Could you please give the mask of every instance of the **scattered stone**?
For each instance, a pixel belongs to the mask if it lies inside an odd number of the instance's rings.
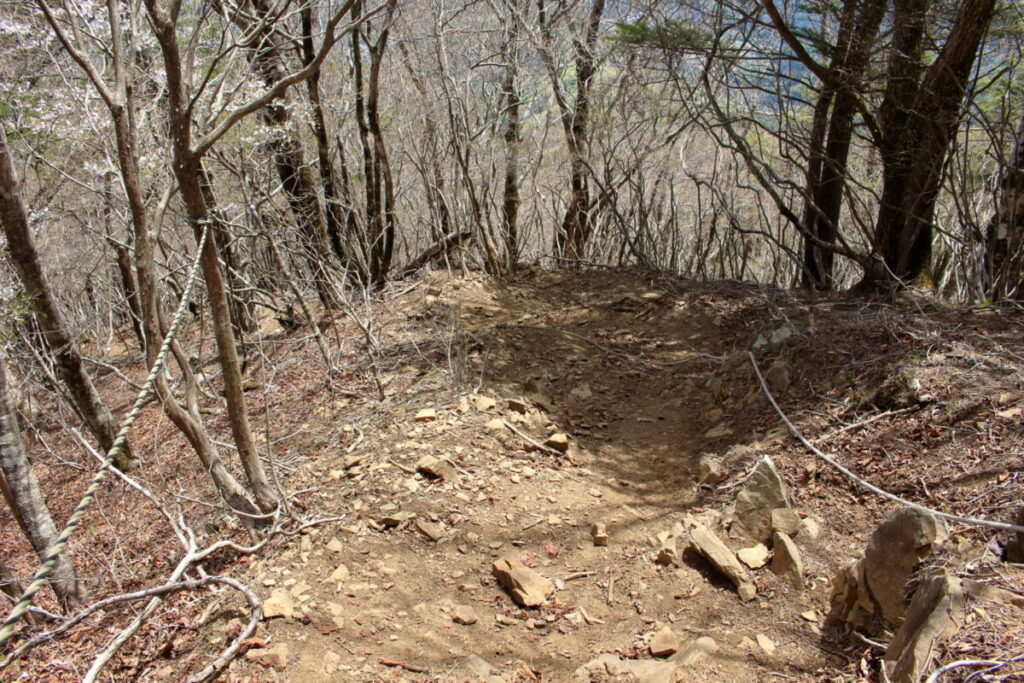
[[[417,518],[414,523],[417,530],[431,541],[436,542],[443,538],[444,534],[443,527],[439,524],[431,522],[422,518]]]
[[[676,535],[670,531],[664,531],[657,534],[656,540],[659,548],[657,553],[656,562],[663,565],[670,565],[676,562],[678,556],[677,552]]]
[[[529,408],[528,403],[520,399],[506,399],[506,406],[510,411],[521,414],[526,414]]]
[[[712,655],[716,653],[718,649],[717,643],[710,637],[704,636],[698,638],[685,649],[672,657],[670,661],[674,662],[679,665],[689,665],[706,656]]]
[[[327,550],[336,553],[342,553],[345,549],[345,545],[341,541],[336,538],[332,538],[326,545]]]
[[[801,526],[802,533],[811,539],[817,540],[821,533],[821,524],[819,520],[815,518],[808,517],[803,519]]]
[[[777,394],[786,392],[791,384],[787,363],[782,360],[776,360],[768,369],[764,374],[765,381],[773,392]]]
[[[943,571],[921,582],[914,594],[906,613],[906,618],[887,648],[884,660],[889,679],[895,683],[917,683],[931,666],[932,659],[941,651],[937,646],[941,640],[950,636],[960,627],[964,619],[964,593],[961,580]]]
[[[456,470],[452,464],[445,460],[443,460],[431,455],[424,455],[416,462],[416,469],[426,475],[434,479],[451,480],[456,479],[458,475]]]
[[[472,607],[464,605],[457,605],[453,608],[451,617],[453,622],[464,625],[470,625],[474,624],[478,621],[478,617]]]
[[[819,618],[819,613],[815,610],[808,610],[801,613],[801,617],[807,621],[814,623],[818,622]]]
[[[773,510],[790,507],[786,488],[769,457],[765,456],[754,469],[742,490],[737,494],[734,507],[734,521],[732,530],[748,537],[757,542],[765,542],[771,537],[772,531],[771,518]]]
[[[413,419],[418,422],[429,422],[437,419],[437,413],[435,409],[431,408],[426,408],[418,411]]]
[[[292,597],[285,588],[280,588],[273,590],[270,597],[263,601],[262,614],[264,620],[279,617],[292,618],[294,615],[294,603]]]
[[[757,569],[762,567],[767,563],[769,555],[769,549],[763,544],[758,544],[751,547],[741,549],[736,552],[738,559],[752,569]]]
[[[606,526],[604,523],[594,523],[591,529],[591,535],[595,546],[607,546],[608,538]]]
[[[728,473],[723,463],[717,458],[706,454],[701,456],[698,463],[698,483],[713,486],[721,482],[727,477]]]
[[[802,527],[802,521],[798,514],[790,508],[786,507],[773,509],[770,514],[770,522],[772,531],[782,533],[792,538],[798,534]]]
[[[575,683],[588,683],[607,680],[640,681],[644,683],[673,683],[678,665],[671,661],[664,661],[623,658],[611,653],[605,653],[580,667],[575,671],[571,680]]]
[[[752,583],[747,583],[737,587],[737,594],[743,602],[748,602],[752,600],[756,597],[757,593],[756,585]]]
[[[766,635],[762,633],[758,633],[755,638],[757,644],[766,654],[770,655],[774,654],[776,647],[775,643]]]
[[[416,513],[405,511],[397,511],[391,513],[385,514],[380,517],[378,521],[386,528],[394,528],[416,517]]]
[[[833,580],[833,590],[831,598],[832,619],[844,621],[875,634],[885,627],[897,626],[902,620],[907,606],[907,587],[914,572],[928,558],[947,537],[944,523],[930,513],[916,508],[902,508],[887,515],[871,536],[862,559],[847,566]]]
[[[694,548],[703,555],[739,589],[743,589],[741,596],[745,601],[753,598],[756,593],[756,589],[751,582],[749,575],[729,548],[709,529],[703,526],[697,526],[690,533],[691,542]]]
[[[247,651],[245,655],[247,660],[258,663],[265,667],[272,667],[278,669],[283,669],[287,665],[287,661],[290,654],[288,646],[282,643],[272,648],[253,648]]]
[[[651,654],[656,657],[667,657],[677,652],[681,644],[680,637],[668,625],[657,631],[652,638],[649,645]]]
[[[514,559],[502,558],[493,564],[492,573],[501,585],[510,593],[517,603],[525,607],[536,607],[542,605],[555,588],[551,581]]]
[[[786,580],[798,590],[802,590],[804,586],[803,572],[804,568],[798,547],[786,533],[775,532],[773,539],[774,555],[771,566],[772,572]]]
[[[555,433],[548,438],[543,444],[548,447],[563,453],[567,452],[569,447],[569,439],[567,435],[563,433]]]
[[[505,428],[505,422],[500,418],[494,418],[487,422],[484,428],[486,432],[490,433],[503,431]]]
[[[477,411],[484,412],[493,409],[496,405],[496,401],[492,398],[485,396],[476,396],[474,399],[474,405]]]

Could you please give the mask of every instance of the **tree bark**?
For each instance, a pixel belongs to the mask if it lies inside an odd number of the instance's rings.
[[[8,502],[15,517],[40,560],[47,558],[47,551],[57,539],[58,533],[31,469],[21,436],[14,407],[9,395],[6,366],[0,360],[0,464],[6,484],[5,494],[10,494]],[[50,584],[65,609],[80,601],[82,596],[73,565],[65,552],[61,553],[49,579]]]
[[[242,379],[224,279],[220,266],[216,239],[207,239],[201,254],[201,265],[207,289],[223,381],[229,421],[234,441],[246,479],[260,509],[267,514],[277,508],[277,498],[260,461],[251,430],[242,389]],[[200,153],[192,149],[192,123],[182,70],[175,23],[154,0],[144,0],[163,56],[167,86],[167,100],[174,173],[179,185],[179,190],[198,244],[206,227],[213,229],[217,217],[203,188],[204,171]]]
[[[924,0],[898,0],[894,22],[893,55],[890,62],[889,83],[881,109],[883,128],[883,188],[874,239],[874,250],[884,263],[885,272],[867,273],[861,288],[883,288],[904,285],[929,276],[934,208],[949,147],[962,113],[962,104],[967,92],[967,81],[982,38],[986,33],[995,9],[995,0],[965,0],[946,41],[933,63],[925,70],[921,60],[927,4]]]
[[[104,451],[109,451],[116,437],[117,425],[112,415],[103,402],[86,371],[77,347],[66,330],[59,310],[51,292],[31,235],[27,210],[22,200],[5,132],[0,125],[0,221],[6,237],[11,260],[28,295],[45,344],[54,358],[57,374],[66,387],[76,408]],[[127,442],[113,465],[124,471],[131,469],[135,462]]]

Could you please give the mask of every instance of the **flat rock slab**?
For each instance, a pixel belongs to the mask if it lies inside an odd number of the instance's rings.
[[[270,597],[263,601],[262,612],[263,619],[269,619],[279,617],[292,618],[294,615],[294,600],[285,587],[273,590]]]
[[[555,588],[553,582],[516,560],[503,558],[493,564],[492,573],[498,581],[511,595],[518,604],[525,607],[536,607],[545,603],[549,595],[553,593]]]
[[[736,554],[739,560],[752,569],[757,569],[762,567],[767,563],[770,553],[768,548],[763,544],[757,544],[755,546],[738,550]]]
[[[431,455],[425,455],[416,462],[416,469],[420,472],[434,479],[451,480],[456,479],[458,475],[456,470],[452,464],[446,461]]]
[[[677,652],[681,644],[680,636],[669,627],[665,626],[654,634],[649,644],[649,648],[652,655],[656,657],[667,657]]]
[[[802,590],[804,586],[804,581],[803,577],[804,567],[799,549],[791,538],[784,533],[776,532],[773,537],[774,555],[771,566],[772,572],[789,582],[795,589]]]
[[[772,535],[772,512],[778,508],[790,508],[786,487],[775,468],[771,459],[765,456],[754,469],[744,487],[737,495],[735,502],[733,530],[758,542],[766,542]]]
[[[920,509],[902,508],[887,515],[873,533],[865,550],[863,561],[867,587],[880,609],[882,617],[891,624],[898,624],[903,619],[907,604],[906,590],[912,574],[948,536],[944,523],[933,515]]]
[[[706,527],[698,525],[690,533],[691,545],[706,558],[740,590],[746,587],[753,587],[749,574],[739,561],[736,556],[718,537],[715,533]],[[749,588],[747,588],[741,595],[745,600],[750,593]]]

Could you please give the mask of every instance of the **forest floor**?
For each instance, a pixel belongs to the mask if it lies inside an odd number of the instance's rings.
[[[604,653],[651,661],[650,640],[668,625],[683,649],[700,637],[712,637],[718,649],[651,680],[875,681],[881,650],[827,625],[832,577],[862,550],[883,514],[895,508],[815,458],[793,438],[765,397],[747,354],[752,352],[762,373],[774,365],[772,387],[782,409],[805,436],[866,480],[920,504],[958,514],[1009,521],[1024,495],[1024,318],[1019,311],[952,308],[915,295],[887,305],[734,282],[694,282],[605,269],[577,272],[528,269],[509,281],[438,272],[395,286],[371,307],[356,306],[377,342],[369,348],[354,321],[337,311],[323,335],[342,371],[329,380],[309,326],[268,334],[250,348],[248,400],[260,442],[272,445],[274,470],[297,517],[336,519],[275,540],[257,555],[209,561],[204,570],[241,578],[286,616],[266,619],[224,677],[230,681],[570,681],[581,666]],[[660,565],[658,535],[720,519],[758,460],[772,458],[805,525],[794,539],[803,556],[805,587],[799,591],[764,567],[751,570],[758,596],[748,602],[680,537],[677,557]],[[71,548],[96,598],[159,583],[176,561],[177,544],[149,503],[118,480],[108,485]],[[178,680],[208,663],[242,627],[245,603],[234,593],[181,593],[125,647],[109,669],[111,680]],[[186,508],[202,542],[240,529],[216,510],[191,502],[211,497],[184,444],[152,403],[132,435],[144,465],[134,476]],[[38,650],[3,674],[73,681],[133,613],[114,610]],[[59,420],[41,418],[30,438],[58,521],[76,504],[92,463],[75,455]],[[974,526],[952,525],[942,560],[955,571],[1024,594],[1024,567],[1001,561],[1001,535]],[[1021,654],[1024,620],[1012,610],[978,608],[937,659],[1007,658]],[[495,582],[491,566],[502,557],[517,560],[552,581],[556,590],[540,608],[522,608]],[[31,571],[31,558],[5,515],[1,548],[20,575]],[[929,399],[907,403],[883,388],[910,376]],[[720,459],[725,477],[712,485],[698,481],[701,456]],[[142,376],[137,352],[107,360],[136,381]],[[134,390],[108,371],[101,390],[128,401]],[[205,399],[219,440],[230,440],[222,407]],[[199,354],[216,388],[216,365],[209,340]],[[426,455],[441,459],[442,478],[423,472]],[[566,434],[568,452],[533,445]],[[607,526],[607,545],[597,546],[591,536],[594,523]],[[733,550],[755,544],[718,532]],[[579,680],[633,680],[593,673]]]

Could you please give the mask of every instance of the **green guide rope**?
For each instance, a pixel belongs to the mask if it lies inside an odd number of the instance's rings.
[[[28,611],[35,596],[46,582],[48,576],[56,566],[59,557],[95,497],[107,472],[124,447],[130,429],[152,392],[155,381],[161,371],[178,328],[183,319],[197,279],[202,252],[208,236],[209,229],[204,227],[186,287],[170,327],[148,376],[131,409],[124,418],[115,440],[78,505],[71,515],[63,530],[42,561],[29,584],[0,628],[0,648],[9,640],[19,619]],[[10,661],[0,662],[0,668],[5,667]]]

